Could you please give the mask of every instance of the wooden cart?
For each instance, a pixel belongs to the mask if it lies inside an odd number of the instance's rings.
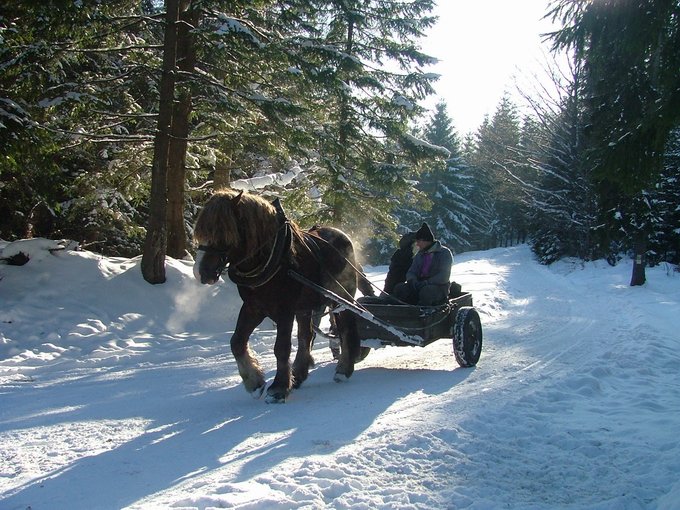
[[[390,297],[362,297],[355,302],[351,302],[314,283],[293,271],[288,271],[291,276],[304,284],[313,288],[327,297],[340,307],[348,309],[357,315],[358,331],[362,346],[360,356],[356,361],[361,361],[368,355],[371,349],[388,345],[401,346],[418,346],[423,347],[439,339],[452,339],[453,351],[456,360],[461,367],[471,367],[476,365],[480,357],[482,348],[482,327],[479,315],[473,306],[472,295],[468,292],[461,292],[449,298],[446,304],[432,307],[403,304]]]

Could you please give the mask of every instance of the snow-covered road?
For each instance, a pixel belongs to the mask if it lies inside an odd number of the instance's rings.
[[[666,267],[648,269],[646,286],[629,288],[631,265],[564,261],[547,268],[536,264],[526,246],[457,255],[453,278],[472,293],[484,327],[484,351],[476,369],[457,368],[450,340],[442,339],[426,347],[388,347],[372,351],[347,383],[333,383],[334,361],[323,337],[315,343],[316,368],[285,405],[268,405],[243,391],[227,342],[241,304],[231,282],[203,288],[193,280],[189,263],[168,260],[168,283],[152,287],[141,279],[138,259],[110,259],[87,252],[59,252],[55,256],[37,246],[26,266],[0,266],[0,506],[3,510],[157,508],[499,509],[680,509],[680,317],[680,275]],[[275,327],[267,320],[251,340],[270,379],[275,365],[272,350]],[[370,279],[381,287],[386,267],[368,268]]]

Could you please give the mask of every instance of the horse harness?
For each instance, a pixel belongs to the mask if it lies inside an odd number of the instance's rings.
[[[274,277],[281,267],[281,260],[290,249],[292,242],[292,229],[278,198],[271,203],[276,208],[276,215],[279,225],[274,242],[266,262],[262,265],[248,271],[239,270],[237,266],[249,257],[246,257],[237,263],[228,262],[229,251],[209,246],[200,245],[198,249],[207,253],[218,254],[222,268],[219,272],[223,273],[226,268],[229,277],[235,284],[252,288],[256,288],[266,284]]]

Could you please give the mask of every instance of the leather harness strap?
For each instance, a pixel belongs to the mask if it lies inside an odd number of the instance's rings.
[[[267,283],[275,276],[282,266],[282,260],[284,256],[290,249],[292,242],[292,229],[290,223],[286,217],[278,198],[272,203],[277,211],[277,219],[280,225],[278,230],[267,261],[261,266],[247,272],[244,272],[238,269],[235,264],[230,264],[228,270],[228,276],[235,284],[252,288],[257,288]]]

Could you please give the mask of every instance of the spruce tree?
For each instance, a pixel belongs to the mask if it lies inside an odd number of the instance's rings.
[[[424,136],[428,142],[446,148],[450,154],[447,160],[424,171],[419,180],[418,188],[432,203],[431,211],[423,212],[422,220],[428,222],[442,242],[458,253],[470,247],[469,238],[473,222],[474,208],[470,202],[471,188],[471,176],[463,158],[457,133],[447,112],[445,103],[439,102],[430,121],[425,127]]]
[[[476,208],[482,211],[488,211],[488,215],[483,216],[485,222],[480,233],[487,237],[486,247],[511,244],[521,237],[525,229],[526,203],[523,191],[515,177],[518,175],[520,147],[521,128],[516,106],[506,94],[499,103],[490,122],[487,118],[477,131],[475,148],[471,162],[474,168],[477,191]]]
[[[485,116],[476,133],[471,132],[466,135],[462,149],[463,159],[466,165],[466,172],[469,177],[467,185],[468,189],[468,194],[467,198],[471,208],[471,213],[469,217],[473,220],[468,240],[471,249],[480,250],[496,247],[496,241],[493,236],[496,215],[493,194],[493,190],[489,172],[485,171],[485,159],[479,149],[479,140],[483,138],[483,134],[488,132],[490,123],[488,116]]]
[[[140,103],[153,104],[154,90],[148,91],[149,76],[141,66],[126,69],[126,59],[131,53],[144,54],[141,20],[151,14],[141,2],[122,1],[113,3],[73,2],[9,2],[0,7],[0,66],[0,101],[8,105],[12,114],[9,122],[0,121],[0,141],[7,156],[0,164],[0,173],[9,185],[0,189],[0,201],[10,204],[11,213],[0,220],[2,236],[8,238],[34,235],[71,237],[106,253],[134,255],[139,253],[142,231],[137,223],[142,219],[136,207],[146,190],[144,182],[129,176],[145,169],[144,144],[150,144],[152,124],[148,119],[134,114]],[[130,142],[138,145],[133,149],[125,145]]]
[[[229,2],[180,0],[180,12],[200,14],[199,18],[182,20],[180,28],[193,27],[179,38],[175,92],[167,192],[170,227],[180,239],[198,205],[214,186],[228,185],[232,178],[251,177],[290,166],[292,157],[299,160],[307,171],[290,195],[291,205],[309,215],[305,222],[336,220],[353,227],[394,224],[390,212],[395,198],[409,191],[408,178],[424,161],[443,152],[409,134],[409,124],[422,112],[417,102],[431,92],[432,75],[422,70],[434,60],[418,51],[417,40],[435,20],[427,15],[433,2],[381,2],[285,1]],[[14,3],[0,8],[0,25],[6,45],[0,46],[0,61],[7,72],[0,76],[1,117],[0,140],[10,142],[2,171],[14,185],[0,190],[22,212],[0,223],[4,237],[12,238],[28,231],[26,219],[42,208],[56,226],[44,222],[39,232],[65,235],[131,256],[139,253],[148,211],[154,138],[159,107],[163,9],[155,2],[129,0],[109,3],[76,2],[65,4]],[[183,254],[181,238],[171,252],[177,257]],[[30,194],[45,183],[45,194]]]
[[[529,197],[529,213],[532,249],[542,263],[548,264],[566,256],[572,256],[587,260],[604,256],[607,252],[599,245],[597,237],[599,203],[594,189],[592,164],[588,160],[585,132],[588,116],[584,94],[585,80],[582,61],[575,57],[567,73],[551,72],[553,94],[544,93],[539,97],[527,98],[532,106],[536,121],[535,142],[529,146],[522,144],[522,159],[527,162],[535,176],[526,180],[523,184]]]
[[[648,217],[643,194],[656,180],[661,170],[663,154],[670,132],[680,119],[680,76],[677,71],[680,66],[680,4],[675,0],[604,0],[596,2],[561,0],[553,7],[552,16],[563,22],[564,27],[554,35],[555,48],[572,48],[586,61],[588,73],[588,93],[590,98],[589,141],[592,157],[597,166],[596,184],[602,206],[602,221],[607,227],[608,240],[614,243],[621,241],[635,253],[631,285],[639,285],[645,282],[645,261],[647,240],[653,225],[644,219]],[[641,210],[630,209],[634,203],[643,206]],[[619,237],[620,232],[626,232],[624,239]]]
[[[680,194],[680,127],[671,131],[664,155],[663,167],[657,183],[649,191],[649,203],[654,214],[653,219],[653,226],[649,244],[649,263],[653,265],[662,262],[667,262],[675,264],[680,264],[680,208],[678,198]]]
[[[180,14],[180,0],[165,0],[166,6],[162,74],[160,82],[159,108],[152,164],[151,189],[149,208],[149,217],[141,265],[142,274],[147,282],[154,284],[165,282],[165,259],[167,248],[167,189],[170,146],[175,109],[175,93],[177,58],[177,43]]]
[[[310,3],[314,24],[298,47],[298,67],[308,79],[310,87],[306,104],[316,115],[306,123],[307,129],[317,138],[316,156],[310,155],[320,170],[311,176],[310,187],[319,193],[323,207],[318,211],[317,220],[342,225],[351,232],[395,226],[391,213],[396,197],[403,197],[409,190],[409,178],[424,161],[441,156],[446,152],[422,142],[410,134],[410,123],[424,112],[418,102],[433,92],[431,82],[436,78],[422,69],[435,61],[418,49],[418,40],[436,19],[428,15],[434,4],[429,0],[417,0],[413,2],[389,1],[356,1],[318,0]]]

